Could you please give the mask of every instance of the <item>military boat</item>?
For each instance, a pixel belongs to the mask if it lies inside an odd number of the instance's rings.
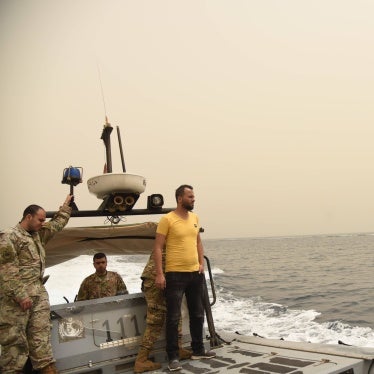
[[[71,302],[51,306],[52,332],[52,342],[57,368],[61,374],[117,374],[133,372],[134,363],[145,327],[146,311],[146,302],[142,292],[92,300]],[[239,325],[236,332],[217,331],[214,324],[214,306],[216,295],[209,259],[205,256],[207,272],[204,302],[206,317],[204,336],[206,348],[215,350],[217,357],[210,359],[182,361],[182,373],[214,374],[219,373],[276,374],[314,374],[318,373],[361,374],[374,374],[374,348],[361,348],[340,344],[332,345],[295,342],[269,339],[256,335],[241,335]],[[164,214],[174,208],[163,208],[163,196],[159,194],[148,195],[146,208],[140,209],[134,207],[140,194],[145,191],[146,179],[140,176],[126,174],[124,162],[122,157],[123,173],[113,173],[111,166],[110,134],[112,130],[111,125],[106,121],[101,138],[105,144],[107,157],[104,175],[88,178],[88,190],[102,200],[98,210],[80,211],[74,203],[72,217],[107,216],[110,224],[105,226],[77,227],[66,228],[47,244],[47,266],[52,266],[85,254],[91,254],[98,250],[112,255],[151,254],[156,231],[156,223],[147,221],[135,224],[120,225],[120,216],[135,215],[141,217]],[[155,345],[152,358],[163,365],[156,373],[168,372],[165,348],[165,336],[163,332]],[[64,170],[62,182],[69,185],[72,193],[75,186],[81,182],[81,169],[76,167],[70,167]],[[190,342],[188,314],[184,305],[182,310],[183,326],[183,345],[188,348]],[[47,217],[52,217],[55,212],[47,212]]]

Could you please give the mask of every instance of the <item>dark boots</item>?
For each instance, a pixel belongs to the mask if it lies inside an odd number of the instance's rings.
[[[58,374],[57,368],[56,367],[54,363],[52,363],[39,370],[40,374]]]
[[[134,369],[134,373],[142,373],[148,371],[156,370],[161,368],[161,364],[160,363],[156,363],[148,359],[149,352],[146,348],[140,347],[135,363]]]

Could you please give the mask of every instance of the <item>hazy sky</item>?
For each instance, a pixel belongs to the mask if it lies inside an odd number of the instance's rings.
[[[146,196],[152,193],[163,193],[167,206],[174,206],[174,190],[182,183],[193,184],[196,196],[195,209],[205,230],[204,238],[288,235],[374,231],[374,40],[374,1],[233,0],[189,1],[95,0],[0,0],[0,91],[1,207],[0,228],[4,229],[17,223],[24,208],[32,202],[41,205],[47,210],[55,210],[69,191],[69,186],[61,184],[62,170],[70,165],[84,167],[84,183],[75,188],[76,202],[80,209],[96,209],[101,202],[88,192],[86,182],[88,178],[102,173],[105,157],[105,150],[100,137],[106,113],[112,126],[120,126],[127,172],[146,176],[148,187],[136,205],[137,209],[146,207]],[[105,218],[71,219],[69,226],[104,223]],[[116,139],[112,136],[113,148],[113,171],[122,172]],[[139,221],[139,217],[130,217],[127,222]],[[105,101],[101,94],[99,70]]]

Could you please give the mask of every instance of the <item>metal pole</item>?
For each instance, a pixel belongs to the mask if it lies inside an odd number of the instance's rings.
[[[206,280],[204,275],[203,280],[203,304],[205,311],[207,320],[208,328],[210,335],[210,345],[212,348],[221,346],[221,342],[218,335],[215,330],[214,321],[210,303]],[[215,300],[215,296],[213,279],[210,267],[210,263],[208,258],[204,255],[205,261],[206,259],[213,294],[214,301],[212,305],[214,304]]]
[[[154,215],[159,215],[168,213],[176,208],[163,208],[155,211],[144,209],[134,209],[127,211],[122,211],[110,212],[107,210],[73,210],[71,213],[71,217],[98,217],[103,216],[101,217],[121,216]],[[46,218],[52,218],[58,211],[46,211]]]
[[[124,159],[122,145],[120,133],[120,130],[118,126],[117,127],[117,131],[119,146],[121,158],[123,172],[124,172],[125,174],[126,170]]]

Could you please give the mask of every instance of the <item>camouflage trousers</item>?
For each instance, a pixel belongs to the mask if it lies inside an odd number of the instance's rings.
[[[156,287],[153,279],[144,278],[142,285],[142,290],[145,296],[147,304],[146,329],[145,329],[140,346],[141,347],[149,351],[151,351],[155,343],[160,336],[163,327],[166,319],[166,303],[164,293],[164,291]],[[180,320],[178,328],[178,334],[181,338],[182,334],[182,320]]]
[[[0,366],[0,373],[4,374],[8,374],[21,372],[29,356],[35,370],[45,367],[50,363],[54,362],[50,340],[51,336],[50,311],[50,306],[47,292],[45,290],[38,296],[31,297],[33,301],[32,309],[23,312],[18,303],[11,299],[4,297],[0,297],[0,343],[1,347]]]

